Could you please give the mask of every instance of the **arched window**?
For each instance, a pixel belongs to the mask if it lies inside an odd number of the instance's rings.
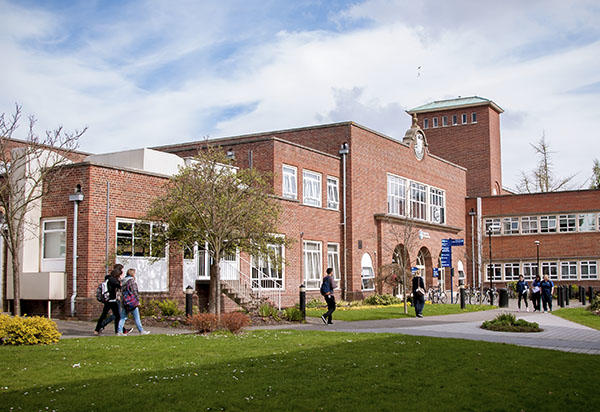
[[[425,278],[425,258],[424,254],[422,250],[421,249],[418,253],[416,263],[416,267],[421,277]]]
[[[362,257],[361,262],[361,270],[362,290],[374,290],[374,273],[372,260],[369,254],[365,253]]]
[[[465,279],[465,274],[464,267],[462,261],[459,260],[457,264],[458,278],[461,279]]]

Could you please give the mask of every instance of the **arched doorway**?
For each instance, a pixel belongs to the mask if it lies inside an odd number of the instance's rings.
[[[392,257],[392,263],[397,266],[397,274],[399,277],[399,282],[395,286],[393,292],[394,296],[399,296],[402,292],[402,287],[401,282],[407,281],[407,288],[410,288],[411,272],[411,264],[409,255],[407,250],[402,244],[398,244],[395,248]],[[402,275],[404,271],[405,276]]]
[[[432,264],[431,253],[426,247],[422,247],[419,251],[417,255],[416,266],[424,280],[426,285],[431,286],[433,282],[432,273],[433,275]]]

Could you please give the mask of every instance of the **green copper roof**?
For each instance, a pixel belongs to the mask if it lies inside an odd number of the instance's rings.
[[[468,97],[460,97],[455,99],[441,100],[416,107],[408,111],[409,114],[443,110],[454,108],[488,105],[492,106],[497,112],[501,113],[504,111],[491,100],[476,96],[472,96]]]

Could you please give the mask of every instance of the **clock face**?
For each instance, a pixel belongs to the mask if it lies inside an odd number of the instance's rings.
[[[417,133],[415,138],[414,149],[415,155],[419,161],[422,159],[424,155],[424,138],[422,134],[421,133]]]

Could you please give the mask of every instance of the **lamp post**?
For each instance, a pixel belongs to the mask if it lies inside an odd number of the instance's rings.
[[[490,295],[490,305],[494,305],[493,298],[493,275],[492,254],[492,232],[493,226],[491,223],[488,228],[489,248],[489,265],[490,289],[489,293]]]
[[[537,272],[536,274],[541,276],[540,273],[540,257],[539,253],[540,249],[540,241],[536,240],[534,242],[536,246],[537,256]]]
[[[472,268],[472,287],[475,287],[475,259],[474,238],[474,217],[476,214],[475,210],[472,207],[469,212],[469,214],[471,217],[471,235],[472,257],[472,262],[471,260]]]

